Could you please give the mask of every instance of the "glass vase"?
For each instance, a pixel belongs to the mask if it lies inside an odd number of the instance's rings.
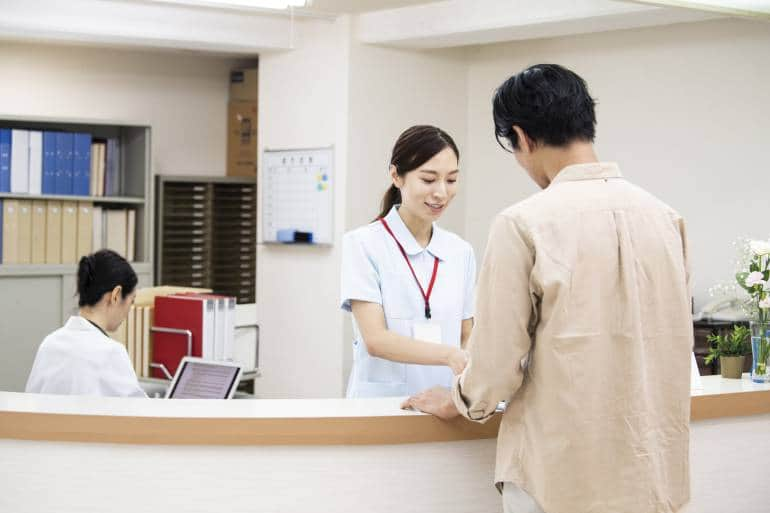
[[[753,382],[764,383],[770,382],[770,322],[750,321],[751,334],[752,358],[751,378]]]

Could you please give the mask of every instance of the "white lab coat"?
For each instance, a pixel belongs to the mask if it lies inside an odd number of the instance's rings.
[[[407,337],[414,337],[414,323],[425,322],[423,297],[397,245],[379,221],[346,233],[343,240],[341,283],[341,308],[351,312],[351,300],[372,302],[382,305],[388,329]],[[431,299],[432,322],[441,325],[442,344],[460,347],[462,321],[473,317],[476,263],[472,247],[458,236],[434,225],[432,237],[426,249],[420,246],[393,207],[385,218],[394,234],[403,246],[423,288],[427,290],[434,264],[434,257],[439,257],[440,263]],[[347,390],[347,397],[356,398],[412,395],[436,385],[450,387],[453,376],[451,370],[445,366],[414,365],[390,361],[369,355],[357,324],[353,318],[353,364]]]
[[[71,316],[63,327],[53,332],[44,339],[39,348],[26,387],[26,392],[71,395],[142,397],[147,397],[139,384],[124,346],[106,335],[84,318],[79,316]]]

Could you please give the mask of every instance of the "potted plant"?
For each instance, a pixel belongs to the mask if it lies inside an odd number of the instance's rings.
[[[751,335],[751,331],[747,326],[735,325],[730,333],[723,335],[709,335],[707,339],[711,347],[708,355],[705,360],[705,364],[710,364],[714,359],[719,358],[722,378],[741,379],[745,356],[751,349],[750,343]]]

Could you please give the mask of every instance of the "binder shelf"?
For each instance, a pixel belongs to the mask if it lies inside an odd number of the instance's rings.
[[[83,255],[106,246],[124,255],[129,261],[151,262],[151,234],[150,127],[131,124],[45,118],[22,118],[0,115],[0,201],[2,220],[0,234],[0,265],[44,265],[75,264]]]

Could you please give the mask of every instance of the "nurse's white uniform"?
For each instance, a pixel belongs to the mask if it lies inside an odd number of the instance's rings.
[[[384,219],[406,252],[423,289],[427,291],[434,265],[434,256],[440,260],[430,303],[432,320],[426,322],[424,299],[405,260],[396,243],[379,221],[346,233],[343,239],[343,250],[341,280],[341,308],[351,312],[351,299],[382,304],[388,329],[406,337],[413,337],[414,323],[434,322],[440,324],[443,344],[460,347],[462,321],[473,317],[473,295],[476,271],[475,257],[470,244],[454,234],[439,228],[434,222],[432,237],[426,249],[419,245],[398,214],[396,205]],[[411,395],[436,385],[450,387],[453,375],[447,366],[431,366],[397,363],[375,357],[369,355],[356,322],[353,317],[353,346],[354,360],[347,390],[347,398],[399,396]]]
[[[139,384],[124,346],[108,337],[86,319],[79,316],[71,316],[63,327],[53,332],[44,339],[39,348],[26,387],[26,392],[51,394],[105,396],[147,397]]]

